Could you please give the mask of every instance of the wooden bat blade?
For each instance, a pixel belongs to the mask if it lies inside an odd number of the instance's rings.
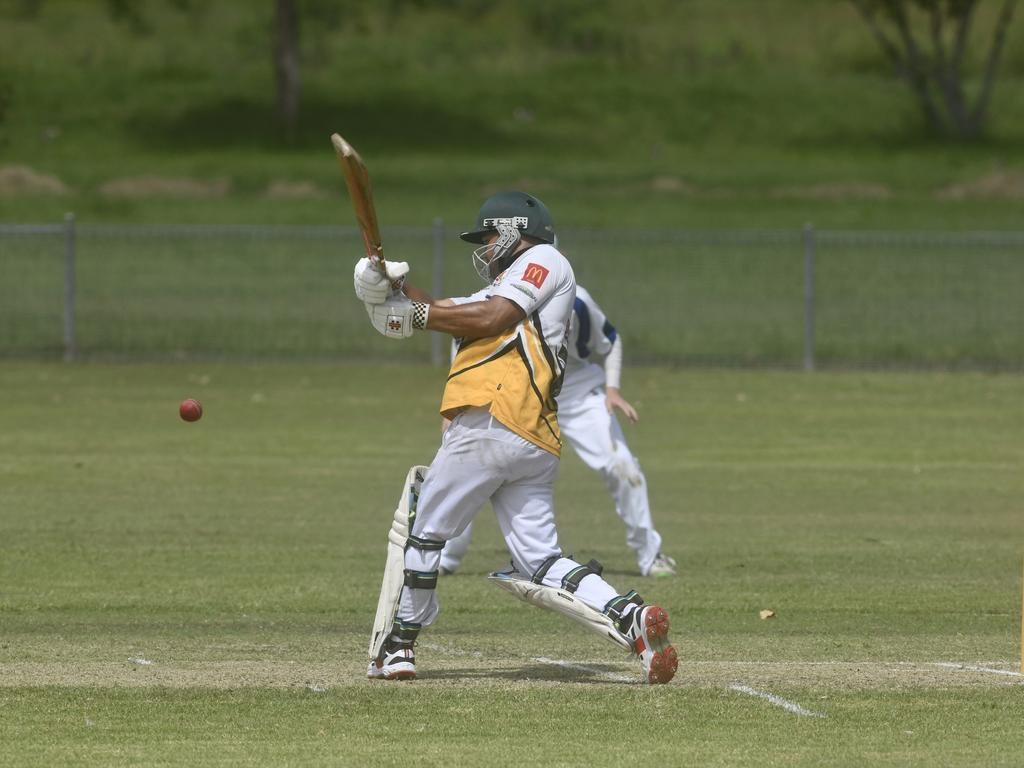
[[[360,155],[343,137],[336,133],[331,136],[332,144],[344,175],[360,231],[363,238],[367,254],[373,264],[386,274],[382,242],[367,168]]]

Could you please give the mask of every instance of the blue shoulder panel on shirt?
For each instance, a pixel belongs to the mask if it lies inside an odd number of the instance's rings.
[[[601,330],[605,336],[610,342],[614,343],[617,337],[617,331],[613,325],[606,319]]]
[[[590,337],[590,315],[589,310],[583,300],[577,297],[574,302],[574,311],[577,315],[579,323],[576,345],[577,353],[580,358],[584,359],[588,357],[590,353],[587,343]]]

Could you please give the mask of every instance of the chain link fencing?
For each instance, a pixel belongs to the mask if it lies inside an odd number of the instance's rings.
[[[801,230],[745,231],[657,231],[561,230],[560,247],[572,263],[579,283],[590,290],[622,334],[629,361],[675,365],[729,365],[787,367],[920,367],[1024,370],[1024,232],[866,232]],[[200,359],[350,359],[447,361],[447,341],[438,334],[419,334],[400,343],[375,334],[351,289],[351,269],[363,246],[355,227],[77,225],[71,216],[61,225],[0,225],[0,357],[133,360]],[[411,281],[441,296],[467,295],[482,286],[469,261],[472,248],[438,220],[432,227],[394,227],[383,230],[387,256],[412,263]]]

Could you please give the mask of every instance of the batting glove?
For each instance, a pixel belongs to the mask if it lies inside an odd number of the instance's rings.
[[[379,332],[387,338],[406,338],[412,335],[414,330],[425,330],[430,305],[420,302],[414,302],[403,295],[396,295],[386,299],[381,303],[376,304],[366,303],[365,306],[372,325]]]
[[[384,302],[387,298],[400,292],[404,284],[404,280],[410,269],[407,262],[386,262],[387,268],[387,277],[381,274],[377,268],[371,265],[369,258],[363,257],[357,262],[354,272],[354,287],[356,295],[363,302],[369,304],[379,304]]]

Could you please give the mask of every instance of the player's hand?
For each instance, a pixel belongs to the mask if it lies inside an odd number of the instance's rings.
[[[618,408],[632,423],[636,423],[639,418],[638,414],[634,407],[627,401],[622,396],[617,388],[609,387],[606,390],[606,407],[609,414],[613,414],[615,408]]]
[[[379,332],[387,338],[406,338],[412,335],[414,330],[425,330],[429,309],[429,305],[419,302],[413,302],[402,293],[388,298],[379,304],[364,303],[372,325]]]
[[[405,278],[410,269],[408,262],[386,262],[387,270],[387,278],[371,263],[368,257],[363,257],[357,262],[354,272],[354,288],[357,297],[365,303],[370,304],[379,304],[384,302],[389,296],[393,296],[401,292]]]

